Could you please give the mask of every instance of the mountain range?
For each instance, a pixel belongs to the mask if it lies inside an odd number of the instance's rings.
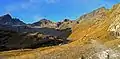
[[[68,40],[67,39],[68,36],[71,32],[71,27],[73,26],[69,25],[71,26],[68,26],[69,24],[74,22],[75,24],[75,21],[73,21],[66,19],[62,22],[56,22],[56,23],[46,19],[42,19],[39,21],[31,24],[27,24],[23,22],[16,18],[12,18],[9,14],[7,14],[0,17],[0,43],[1,41],[0,45],[0,49],[1,47],[0,51],[11,50],[13,49],[34,48],[45,46],[53,45],[64,44],[70,41]]]
[[[57,29],[62,27],[62,26],[66,27],[67,28],[70,28],[70,26],[73,27],[71,26],[73,25],[67,26],[68,25],[72,23],[74,23],[76,22],[68,19],[63,20],[65,21],[60,22],[56,22],[56,23],[46,19],[42,19],[39,21],[35,22],[31,24],[26,24],[22,21],[16,18],[12,18],[11,15],[7,14],[6,15],[0,16],[0,23],[1,25],[5,25],[18,26],[27,26],[28,25],[34,27],[43,28],[47,27],[48,28],[57,28]],[[65,26],[64,25],[65,23],[67,25]],[[64,29],[65,29],[65,28],[64,28]]]
[[[1,25],[0,25],[2,29],[0,31],[0,47],[2,52],[0,52],[0,57],[4,59],[46,59],[120,59],[120,4],[117,4],[112,7],[113,8],[108,9],[104,7],[99,8],[78,18],[79,19],[73,20],[65,19],[64,21],[60,22],[56,22],[56,23],[46,19],[43,19],[39,21],[32,24],[26,24],[20,21],[15,21],[21,26],[13,26],[16,25],[16,24],[10,16],[8,16],[8,14],[0,17],[0,19],[5,21],[6,22],[1,21]],[[12,23],[10,20],[12,19]],[[17,30],[13,30],[13,28],[15,29]],[[6,17],[6,15],[7,16],[7,20]],[[6,29],[9,28],[11,29]]]

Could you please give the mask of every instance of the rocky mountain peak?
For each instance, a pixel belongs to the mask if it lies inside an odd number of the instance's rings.
[[[0,17],[0,24],[5,25],[24,25],[25,23],[16,18],[12,18],[10,14],[7,14]]]
[[[51,21],[46,19],[42,19],[38,22],[45,23],[45,24],[48,23],[54,23]]]
[[[100,7],[102,8],[99,8],[95,10],[93,10],[93,11],[82,16],[78,19],[78,21],[83,20],[87,20],[91,18],[92,19],[99,18],[103,18],[104,17],[107,10],[105,7]]]
[[[54,23],[52,21],[45,19],[41,19],[40,21],[33,23],[35,26],[39,26],[43,24],[45,24]]]
[[[57,26],[56,23],[53,22],[49,20],[45,19],[41,19],[41,20],[32,24],[33,26],[46,27],[51,28],[55,28]]]
[[[67,19],[64,19],[63,23],[64,22],[67,22],[71,20]]]
[[[103,12],[107,10],[106,9],[105,7],[101,7],[96,10],[95,11]]]
[[[115,4],[111,9],[112,14],[119,14],[120,12],[120,2],[119,4]]]
[[[5,20],[7,21],[12,19],[12,17],[8,14],[2,16],[1,15],[0,20],[6,21]]]
[[[5,14],[7,15],[4,15],[1,17],[12,18],[10,14]]]
[[[114,9],[120,8],[120,3],[116,4],[111,8]]]

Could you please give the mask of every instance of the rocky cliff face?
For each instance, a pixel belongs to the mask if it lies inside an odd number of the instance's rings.
[[[111,14],[113,18],[112,17],[112,22],[109,27],[108,31],[110,31],[112,33],[110,34],[117,38],[120,38],[120,10],[119,12],[120,8],[120,4],[116,4],[116,6],[115,4],[111,10],[112,14]]]

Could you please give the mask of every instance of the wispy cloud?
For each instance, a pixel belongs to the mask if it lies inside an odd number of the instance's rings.
[[[61,0],[44,0],[48,3],[56,3],[60,1]]]
[[[47,4],[51,4],[59,2],[61,0],[27,0],[29,1],[26,0],[24,1],[19,3],[17,2],[13,4],[7,5],[5,8],[5,9],[7,12],[10,11],[8,12],[21,10],[32,8],[31,9],[36,7],[38,3],[40,5],[43,3]]]
[[[35,3],[40,3],[40,0],[29,0],[27,1],[26,1],[18,3],[11,4],[6,6],[5,9],[8,13],[9,10],[9,12],[21,10],[28,9],[31,7],[32,9],[35,5]]]

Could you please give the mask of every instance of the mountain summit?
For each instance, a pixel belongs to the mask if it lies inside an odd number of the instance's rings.
[[[41,20],[32,24],[34,26],[38,26],[44,28],[42,27],[54,28],[56,27],[56,23],[53,22],[49,20],[45,19],[41,19]]]
[[[7,14],[0,17],[0,24],[5,25],[25,25],[25,23],[16,18],[12,18],[9,14]]]

